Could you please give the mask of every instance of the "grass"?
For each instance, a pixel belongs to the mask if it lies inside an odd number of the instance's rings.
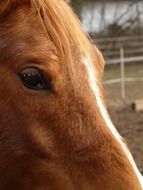
[[[143,81],[138,81],[134,82],[126,82],[126,101],[131,101],[131,102],[137,99],[143,99]],[[107,104],[108,102],[112,103],[120,99],[121,99],[121,85],[120,83],[117,83],[113,84],[106,84],[105,87],[106,94],[107,100]],[[125,67],[125,76],[128,77],[142,77],[143,79],[143,63],[139,63],[141,64],[126,64]],[[104,76],[104,81],[113,79],[120,78],[120,66],[118,65],[113,65],[109,66],[106,66]]]
[[[125,76],[128,77],[143,77],[143,63],[139,63],[141,64],[125,64]],[[118,78],[120,78],[120,65],[107,65],[105,68],[104,76],[104,80],[108,80]]]

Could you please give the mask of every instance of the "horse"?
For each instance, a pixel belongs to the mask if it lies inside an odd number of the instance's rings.
[[[118,133],[111,120],[106,107],[105,95],[102,80],[105,62],[102,54],[94,44],[90,38],[83,30],[79,21],[68,4],[63,0],[1,0],[0,3],[0,108],[0,189],[3,190],[108,190],[139,190],[143,189],[143,179],[126,144],[125,140]]]

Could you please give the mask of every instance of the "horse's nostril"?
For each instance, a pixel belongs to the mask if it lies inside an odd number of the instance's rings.
[[[47,90],[51,91],[52,89],[52,87],[51,80],[46,77],[46,79],[44,76],[42,72],[39,68],[33,67],[29,67],[25,69],[20,73],[20,77],[25,87],[35,90]]]

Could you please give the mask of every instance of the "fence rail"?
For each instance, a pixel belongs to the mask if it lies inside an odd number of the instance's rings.
[[[132,82],[143,81],[143,77],[131,77],[133,78],[129,77],[127,78],[125,78],[125,82]],[[118,78],[116,79],[107,80],[103,83],[106,84],[110,84],[121,83],[122,79],[121,81],[121,78]]]
[[[91,34],[91,36],[94,40],[95,38],[97,43],[115,42],[113,41],[118,42],[120,42],[120,44],[123,40],[123,42],[128,41],[133,41],[136,40],[134,41],[139,40],[143,40],[143,36],[132,36],[128,37],[126,36],[118,37],[106,38],[96,39],[96,36],[93,34]]]
[[[136,36],[132,37],[125,37],[111,38],[99,39],[93,38],[93,39],[101,51],[102,51],[105,58],[114,59],[116,60],[119,59],[120,53],[120,49],[123,48],[124,48],[124,54],[126,58],[131,57],[131,58],[138,57],[142,57],[143,55],[143,36]],[[138,62],[138,59],[137,60]]]
[[[135,62],[133,63],[143,61],[143,56],[136,56],[134,57],[129,57],[125,58],[124,56],[124,63],[130,63]],[[121,63],[121,59],[119,58],[117,59],[107,60],[107,64],[117,64]]]
[[[143,77],[136,77],[126,78],[125,67],[126,64],[129,63],[133,63],[142,62],[143,64],[143,36],[135,36],[133,37],[125,37],[113,38],[101,39],[95,40],[106,59],[107,65],[116,64],[120,64],[120,78],[112,78],[114,79],[104,81],[105,84],[107,85],[119,83],[121,84],[121,98],[124,99],[126,98],[126,82],[130,82],[143,81]]]

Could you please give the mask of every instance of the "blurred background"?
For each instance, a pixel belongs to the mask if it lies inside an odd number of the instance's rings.
[[[106,92],[107,104],[111,117],[114,123],[118,130],[127,141],[129,147],[132,153],[141,172],[143,173],[143,0],[74,0],[69,0],[69,2],[72,6],[76,13],[79,17],[81,21],[85,31],[88,32],[91,37],[97,46],[102,52],[106,61],[106,64],[104,76],[104,84]]]

